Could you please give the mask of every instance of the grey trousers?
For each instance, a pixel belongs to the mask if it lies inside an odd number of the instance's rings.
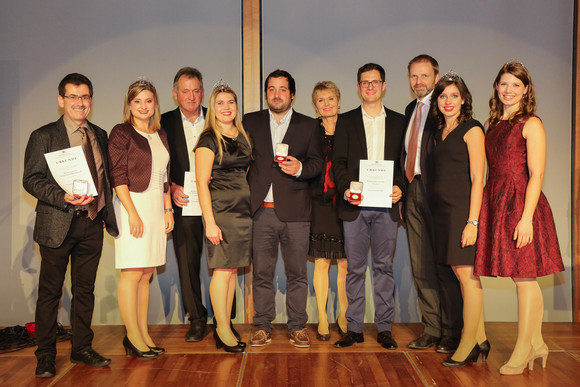
[[[365,297],[365,277],[369,247],[371,252],[373,287],[374,291],[375,321],[378,332],[391,331],[394,314],[394,293],[393,261],[397,235],[397,222],[393,221],[389,211],[381,209],[362,209],[355,221],[344,221],[345,250],[347,257],[348,266],[346,282],[346,291],[349,304],[346,313],[348,331],[362,333],[364,327]]]
[[[304,328],[308,318],[306,308],[308,291],[307,270],[307,255],[309,243],[310,222],[283,222],[278,219],[274,209],[261,207],[253,217],[253,300],[256,313],[252,322],[257,329],[262,329],[268,332],[272,332],[272,321],[276,318],[275,303],[275,288],[273,283],[278,255],[278,245],[280,247],[284,264],[286,279],[286,307],[288,319],[288,329],[290,333]]]

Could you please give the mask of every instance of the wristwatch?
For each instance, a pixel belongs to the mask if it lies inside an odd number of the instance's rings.
[[[477,227],[479,223],[478,220],[468,220],[467,222],[466,220],[466,224],[471,224]]]
[[[174,212],[173,208],[165,208],[165,213],[172,212],[170,213],[174,213]]]

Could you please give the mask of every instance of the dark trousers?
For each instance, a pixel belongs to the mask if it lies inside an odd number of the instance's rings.
[[[172,232],[174,249],[178,265],[182,302],[186,313],[187,313],[192,324],[205,325],[207,322],[207,309],[203,306],[202,298],[200,276],[200,264],[203,247],[204,231],[201,216],[181,216],[181,211],[177,210],[175,214],[175,224]]]
[[[408,184],[405,206],[405,214],[410,261],[417,295],[418,305],[422,315],[422,321],[425,333],[437,337],[443,336],[460,337],[462,326],[462,301],[460,284],[450,266],[437,264],[434,254],[432,216],[425,195],[424,182],[418,177]]]
[[[346,283],[346,290],[349,305],[346,312],[347,324],[347,330],[363,334],[365,306],[365,277],[368,264],[368,258],[369,246],[371,251],[373,286],[374,291],[375,321],[378,332],[391,331],[394,314],[394,289],[393,262],[397,236],[398,223],[393,221],[389,211],[383,210],[362,209],[355,221],[344,221],[345,248],[348,265]]]
[[[307,257],[309,242],[310,222],[283,222],[278,219],[274,209],[260,207],[254,216],[253,231],[253,297],[254,307],[256,312],[253,323],[257,329],[262,329],[268,332],[272,332],[272,321],[276,318],[275,303],[275,289],[273,283],[278,255],[278,245],[280,247],[284,264],[286,279],[286,305],[288,320],[288,329],[290,333],[304,328],[308,318],[306,310],[308,288],[307,273]]]
[[[40,245],[41,263],[39,279],[38,298],[36,306],[36,335],[38,348],[35,353],[37,357],[47,356],[56,357],[57,318],[58,309],[70,256],[71,272],[71,291],[72,295],[70,317],[73,332],[71,341],[72,347],[71,352],[79,352],[91,346],[94,335],[91,326],[94,304],[94,284],[103,246],[103,227],[101,218],[97,217],[94,221],[87,218],[73,218],[69,231],[63,243],[57,248],[51,248]]]

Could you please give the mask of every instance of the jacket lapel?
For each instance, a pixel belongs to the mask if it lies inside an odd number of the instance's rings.
[[[366,136],[364,126],[364,122],[362,116],[362,104],[359,108],[359,111],[357,117],[355,117],[355,123],[354,127],[356,131],[356,136],[359,142],[361,149],[362,159],[368,159],[368,153],[366,141]]]

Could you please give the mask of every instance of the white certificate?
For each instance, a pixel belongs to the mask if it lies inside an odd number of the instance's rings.
[[[389,160],[360,160],[360,166],[359,179],[363,184],[363,192],[362,190],[363,199],[359,206],[365,207],[392,208],[392,200],[391,196],[393,188],[393,176],[394,162]]]
[[[190,172],[186,170],[184,178],[184,193],[189,196],[189,201],[186,205],[182,207],[182,216],[201,216],[202,214],[200,206],[199,201],[196,183],[195,174]]]
[[[90,171],[81,146],[73,147],[44,154],[48,166],[52,175],[61,188],[72,197],[73,193],[73,180],[84,180],[88,182],[88,195],[98,196],[98,192]]]

